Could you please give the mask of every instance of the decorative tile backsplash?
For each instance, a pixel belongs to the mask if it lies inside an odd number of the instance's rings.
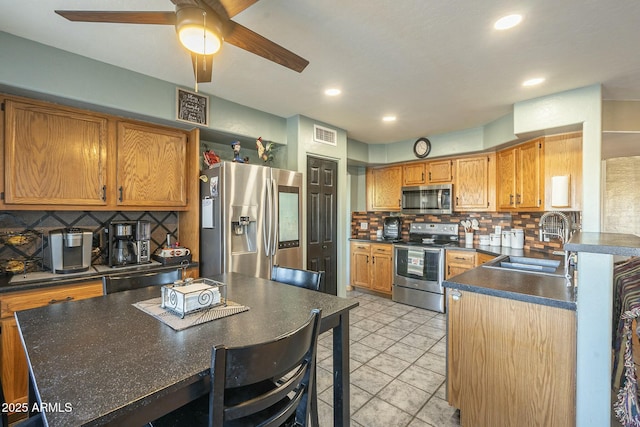
[[[539,238],[539,226],[540,218],[544,212],[522,213],[499,213],[495,212],[487,213],[476,212],[456,213],[448,215],[405,215],[394,212],[352,212],[351,221],[351,238],[376,239],[376,230],[382,230],[384,218],[388,216],[399,216],[402,220],[401,225],[402,239],[409,239],[409,225],[413,222],[427,222],[458,223],[462,220],[475,219],[479,222],[479,230],[474,232],[474,244],[478,245],[479,235],[491,234],[496,226],[501,226],[503,230],[518,228],[524,229],[525,241],[525,249],[549,252],[562,249],[562,244],[560,240],[554,239],[548,242],[541,242]],[[581,212],[565,212],[579,228],[581,221]],[[464,228],[459,226],[459,239],[464,240]],[[368,229],[361,229],[361,223],[367,223]]]
[[[172,243],[179,240],[177,212],[152,212],[148,211],[140,212],[86,211],[5,211],[0,214],[0,232],[23,232],[27,230],[33,230],[42,234],[42,240],[23,246],[0,245],[0,260],[32,258],[36,257],[48,259],[48,234],[50,230],[69,227],[75,227],[87,229],[93,232],[93,248],[102,248],[101,236],[104,228],[112,221],[121,221],[148,220],[151,224],[151,249],[152,253],[166,242],[166,237],[169,233]],[[99,250],[95,250],[92,263],[99,264],[103,263],[102,255]]]

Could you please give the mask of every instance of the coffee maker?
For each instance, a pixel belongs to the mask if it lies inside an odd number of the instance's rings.
[[[88,270],[91,265],[91,260],[93,233],[92,231],[78,228],[64,228],[49,231],[49,246],[51,266],[52,273],[74,273]]]
[[[150,262],[150,221],[114,221],[110,223],[107,229],[105,229],[106,234],[108,266],[116,267],[134,264],[141,264]]]

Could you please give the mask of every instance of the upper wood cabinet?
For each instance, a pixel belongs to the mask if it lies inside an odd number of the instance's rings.
[[[7,99],[4,103],[5,111],[5,204],[105,206],[106,201],[107,118],[78,110],[41,103],[16,101]]]
[[[198,161],[198,133],[130,120],[50,103],[6,95],[2,100],[4,107],[0,129],[0,147],[2,151],[0,172],[3,172],[4,196],[1,206],[6,209],[33,210],[42,208],[64,210],[130,210],[153,209],[189,210],[188,200],[197,200],[197,196],[188,195],[190,190],[197,191],[198,186],[189,182],[197,183]],[[190,178],[188,170],[195,171]]]
[[[121,206],[178,207],[184,207],[187,203],[187,135],[182,131],[137,123],[119,122],[117,136],[117,168],[116,177],[117,199],[116,203]]]
[[[557,210],[578,211],[582,209],[582,132],[570,133],[545,137],[544,154],[544,200],[545,210]],[[552,176],[569,176],[569,206],[552,206]]]
[[[373,168],[367,168],[367,209],[370,211],[400,211],[401,205],[402,169],[401,165],[396,166]]]
[[[403,179],[403,186],[410,186],[421,185],[425,184],[427,175],[426,171],[427,167],[426,162],[420,162],[418,163],[414,163],[404,164],[402,173]]]
[[[423,185],[449,183],[453,181],[453,165],[454,161],[451,159],[434,161],[409,163],[403,165],[403,186]]]
[[[544,192],[544,138],[538,138],[531,141],[497,152],[497,179],[496,184],[497,190],[498,210],[536,211],[544,208],[543,200]]]
[[[443,183],[451,183],[453,179],[453,160],[449,159],[448,160],[432,161],[427,163],[427,179],[428,183],[438,184]]]
[[[494,185],[496,173],[495,156],[494,152],[486,155],[460,158],[456,159],[455,167],[454,188],[455,201],[454,208],[455,211],[490,211],[495,210],[495,185]]]

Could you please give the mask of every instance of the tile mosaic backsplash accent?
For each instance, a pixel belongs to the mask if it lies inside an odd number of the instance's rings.
[[[178,218],[178,212],[155,212],[145,211],[137,212],[89,211],[5,211],[0,214],[0,233],[23,232],[27,230],[33,230],[42,236],[40,241],[36,241],[24,246],[0,245],[0,260],[34,258],[44,258],[46,265],[48,257],[48,234],[50,230],[69,227],[75,227],[87,229],[93,232],[93,248],[102,248],[101,238],[103,230],[111,221],[121,221],[148,220],[151,224],[151,249],[152,253],[166,242],[166,237],[169,233],[172,242],[179,241]],[[92,264],[102,264],[103,260],[100,250],[94,250]]]
[[[409,239],[409,226],[411,222],[458,223],[462,220],[469,220],[476,219],[479,223],[479,230],[474,232],[474,244],[479,244],[479,235],[487,235],[494,232],[495,226],[501,226],[503,230],[518,228],[524,229],[525,241],[525,249],[549,252],[562,249],[562,244],[560,240],[554,239],[548,242],[540,242],[539,237],[539,226],[540,218],[545,212],[521,213],[477,212],[457,213],[446,215],[405,215],[394,212],[352,212],[351,221],[351,237],[362,239],[376,239],[376,230],[382,230],[384,218],[388,216],[398,216],[402,219],[401,226],[402,239]],[[580,212],[564,212],[579,226],[581,222]],[[462,242],[464,238],[464,228],[459,226],[459,237]],[[361,223],[368,224],[368,229],[361,228]]]

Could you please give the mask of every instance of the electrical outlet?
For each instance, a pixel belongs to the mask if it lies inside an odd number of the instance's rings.
[[[361,222],[360,224],[360,228],[363,230],[367,230],[368,228],[368,223],[366,222]]]

